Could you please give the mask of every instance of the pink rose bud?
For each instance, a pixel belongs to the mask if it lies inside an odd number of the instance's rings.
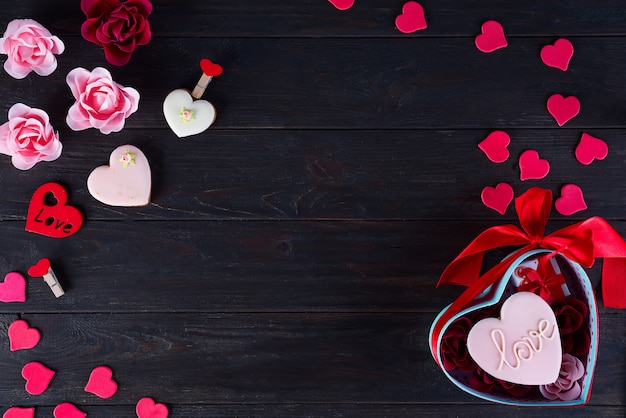
[[[4,64],[4,68],[9,75],[17,79],[23,79],[32,71],[41,76],[50,75],[57,67],[57,61],[54,54],[61,54],[64,50],[64,43],[57,37],[52,35],[47,29],[37,22],[31,19],[17,19],[10,21],[3,36],[0,40],[0,53],[9,55]]]
[[[101,133],[106,134],[123,130],[125,119],[137,110],[140,97],[138,91],[130,87],[125,87],[113,81],[110,72],[102,67],[97,67],[92,72],[80,67],[72,70],[68,73],[66,80],[76,101],[70,108],[67,115],[66,122],[71,129],[77,131],[92,127],[100,130]]]
[[[0,153],[11,156],[13,165],[17,168],[23,170],[31,169],[38,161],[53,161],[61,155],[62,145],[59,140],[58,133],[53,130],[46,112],[40,109],[31,108],[21,103],[17,103],[10,108],[8,114],[9,121],[0,126]]]
[[[564,401],[568,401],[578,399],[582,393],[582,389],[578,381],[584,376],[585,371],[584,366],[579,359],[569,354],[564,353],[560,372],[557,381],[548,385],[540,385],[539,389],[542,395],[546,398],[551,400],[555,400],[559,399]]]

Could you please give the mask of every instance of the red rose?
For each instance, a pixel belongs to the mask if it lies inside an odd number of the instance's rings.
[[[440,350],[441,350],[444,368],[449,371],[457,369],[467,372],[473,371],[476,367],[476,365],[470,356],[466,344],[469,331],[473,324],[467,317],[460,317],[450,325],[442,338]]]
[[[111,64],[120,66],[128,63],[136,46],[147,44],[151,38],[151,32],[149,23],[147,19],[152,10],[152,5],[149,0],[128,0],[124,1],[116,0],[81,0],[81,8],[88,19],[81,26],[81,34],[86,40],[104,48],[105,58]]]
[[[562,350],[564,354],[570,354],[578,356],[584,356],[588,353],[591,341],[589,331],[584,325],[589,312],[587,305],[583,302],[573,297],[569,296],[564,298],[555,298],[548,300],[555,314],[561,336]]]
[[[494,377],[485,372],[484,370],[477,366],[474,372],[469,379],[469,386],[473,389],[480,392],[487,393],[493,390],[499,390],[518,398],[525,396],[534,388],[532,386],[517,384],[501,380]]]

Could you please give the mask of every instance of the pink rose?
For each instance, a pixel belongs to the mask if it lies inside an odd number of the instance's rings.
[[[138,91],[130,87],[125,87],[113,81],[110,72],[102,67],[98,67],[91,71],[78,67],[68,73],[66,80],[76,101],[69,109],[66,120],[69,127],[76,131],[82,130],[92,127],[98,129],[104,134],[120,131],[124,127],[125,119],[137,110],[140,97]]]
[[[105,58],[111,64],[120,66],[128,63],[136,46],[147,44],[151,38],[151,32],[149,23],[147,19],[152,10],[152,4],[147,0],[81,0],[81,8],[88,19],[81,26],[81,34],[86,40],[104,48]]]
[[[8,74],[17,79],[24,79],[32,70],[43,77],[52,73],[57,67],[57,61],[54,54],[61,54],[64,50],[64,43],[57,37],[52,35],[47,29],[37,22],[31,19],[17,19],[10,21],[3,36],[0,40],[0,53],[9,55],[4,64],[4,68]]]
[[[558,380],[550,385],[540,385],[540,391],[545,398],[552,400],[558,399],[566,401],[574,400],[579,398],[582,392],[582,388],[578,382],[584,375],[585,371],[584,366],[578,358],[568,354],[564,354]]]
[[[9,121],[0,126],[0,153],[12,156],[12,164],[17,168],[23,170],[31,169],[38,161],[53,161],[61,155],[62,145],[57,134],[50,124],[48,115],[43,110],[29,107],[21,103],[17,103],[10,108],[8,114]]]

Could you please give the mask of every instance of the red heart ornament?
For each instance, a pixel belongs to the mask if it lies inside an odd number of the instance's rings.
[[[55,372],[39,362],[34,361],[25,365],[22,370],[22,375],[26,382],[25,388],[28,393],[32,395],[39,395],[45,392],[55,374]]]
[[[57,405],[53,411],[53,416],[56,418],[84,418],[88,415],[79,409],[71,403],[65,402]]]
[[[83,219],[82,214],[75,207],[67,205],[68,195],[66,190],[60,185],[53,182],[49,182],[44,184],[37,189],[33,195],[30,202],[27,216],[25,230],[31,232],[55,238],[64,238],[74,234],[79,230],[82,225]],[[46,196],[49,194],[55,198],[56,202],[46,201]]]
[[[608,155],[608,147],[606,142],[599,138],[594,137],[586,133],[583,133],[580,141],[576,148],[575,153],[576,158],[582,165],[590,165],[595,159],[602,160]]]
[[[41,277],[48,273],[50,266],[50,260],[47,258],[41,258],[36,264],[32,266],[27,270],[28,274],[32,277]]]
[[[354,5],[355,0],[329,0],[329,2],[334,5],[333,6],[339,10],[346,10],[350,8]]]
[[[475,39],[475,45],[481,52],[488,53],[505,47],[509,44],[506,39],[502,25],[498,21],[491,20],[484,23],[481,27],[481,33]]]
[[[565,97],[559,94],[554,94],[547,100],[547,110],[557,122],[559,126],[562,126],[574,117],[580,112],[580,101],[574,96]]]
[[[560,38],[552,45],[545,45],[541,50],[540,55],[541,59],[545,65],[566,71],[568,68],[569,64],[574,52],[573,44],[568,40],[564,38]]]
[[[423,7],[418,3],[414,1],[409,1],[403,5],[402,14],[398,15],[395,21],[397,29],[404,33],[410,33],[427,28],[427,24],[425,19]]]
[[[510,143],[510,137],[505,131],[494,131],[488,135],[485,139],[478,144],[478,146],[485,154],[489,160],[495,163],[501,163],[507,160],[509,156],[509,151],[507,148]]]
[[[99,366],[92,370],[87,384],[84,390],[87,392],[92,393],[101,398],[107,399],[115,395],[118,389],[118,385],[112,378],[112,370],[106,366]]]
[[[547,160],[539,158],[538,152],[534,150],[527,150],[522,153],[519,159],[520,175],[520,179],[523,181],[531,179],[541,179],[547,176],[551,167]]]
[[[35,408],[33,407],[24,408],[20,407],[11,407],[3,414],[2,418],[35,418]]]
[[[566,184],[561,189],[561,196],[555,200],[555,208],[561,215],[568,216],[583,210],[587,209],[587,205],[584,199],[583,193],[579,186],[572,184]]]
[[[26,302],[26,280],[20,273],[14,272],[10,272],[5,277],[4,282],[0,283],[0,302]]]
[[[25,349],[30,349],[36,346],[40,340],[40,333],[38,329],[30,327],[27,321],[19,319],[13,322],[8,329],[8,335],[10,343],[10,350],[15,351]]]
[[[168,409],[165,405],[160,403],[156,403],[152,398],[147,397],[140,399],[136,406],[136,413],[139,418],[168,418]]]
[[[218,64],[214,63],[208,59],[205,58],[200,61],[200,66],[204,74],[208,76],[218,76],[223,73],[223,68]]]
[[[514,197],[514,192],[512,186],[507,183],[502,182],[495,187],[488,186],[483,189],[481,193],[481,199],[484,205],[494,210],[503,215]]]

